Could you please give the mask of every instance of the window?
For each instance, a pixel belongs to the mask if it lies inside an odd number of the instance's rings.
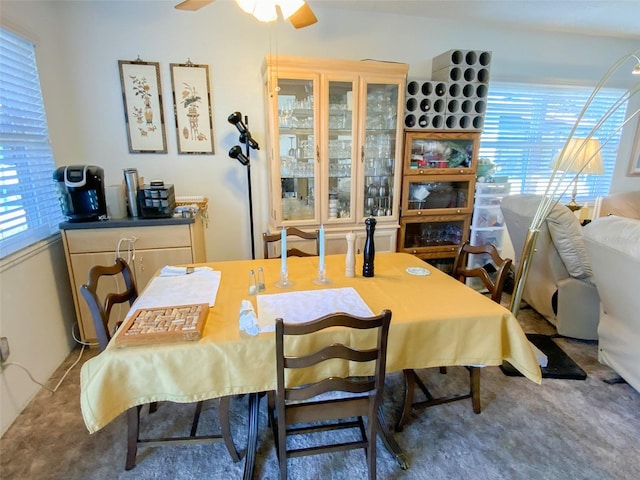
[[[34,45],[6,30],[0,28],[0,136],[0,259],[58,232],[58,224],[63,220],[52,176],[55,166],[51,149],[36,63]]]
[[[514,84],[493,82],[489,92],[479,156],[491,160],[500,167],[497,175],[508,176],[512,186],[511,193],[527,193],[544,194],[553,170],[551,164],[561,150],[579,114],[592,92],[593,88]],[[604,175],[580,175],[578,179],[577,202],[593,201],[596,197],[608,195],[620,137],[618,131],[602,149]],[[586,137],[595,124],[625,91],[618,89],[603,89],[593,101],[573,137]],[[604,142],[624,121],[625,110],[624,106],[616,111],[594,136]],[[574,174],[567,174],[567,182],[571,183]],[[569,199],[572,188],[568,188],[565,199]]]

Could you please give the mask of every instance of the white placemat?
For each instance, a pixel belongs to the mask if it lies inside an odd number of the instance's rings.
[[[348,287],[342,288],[289,292],[277,294],[257,295],[258,323],[261,332],[274,331],[275,319],[279,317],[283,318],[285,322],[296,323],[310,321],[328,314],[338,312],[344,312],[363,317],[375,315],[362,299],[355,289]]]
[[[180,305],[207,303],[210,307],[214,306],[221,277],[221,271],[196,271],[190,274],[154,277],[134,304],[129,313],[130,314],[141,308],[151,308]]]

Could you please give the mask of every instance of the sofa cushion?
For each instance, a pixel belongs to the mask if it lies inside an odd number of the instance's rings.
[[[592,271],[587,252],[582,235],[582,228],[577,218],[572,211],[563,205],[558,203],[552,208],[547,217],[546,222],[554,244],[568,272],[572,277],[584,280],[589,280],[592,276]]]
[[[564,205],[558,203],[553,206],[541,228],[541,232],[547,229],[552,242],[568,274],[572,277],[591,283],[592,271],[582,236],[582,228],[576,215]],[[523,249],[525,232],[534,216],[543,197],[535,194],[519,194],[504,197],[501,203],[506,210],[505,218],[510,218],[507,224],[514,248]],[[537,247],[544,248],[540,246],[543,239],[539,236]],[[519,225],[513,224],[516,219]]]

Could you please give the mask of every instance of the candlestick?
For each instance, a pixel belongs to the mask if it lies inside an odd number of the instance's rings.
[[[285,267],[285,269],[280,271],[280,278],[274,285],[278,288],[287,288],[293,286],[294,282],[288,280],[288,272]]]
[[[325,266],[325,239],[324,228],[322,224],[319,230],[319,268],[323,270],[324,270]]]
[[[281,231],[281,271],[286,271],[287,269],[287,245],[286,240],[287,234],[286,227],[283,227]]]
[[[287,260],[287,245],[286,241],[287,235],[287,230],[284,226],[281,231],[281,259],[280,278],[276,283],[275,281],[275,286],[279,288],[287,288],[293,285],[293,282],[289,281],[288,277]]]
[[[328,284],[332,282],[326,277],[325,254],[325,241],[324,228],[322,224],[318,233],[319,253],[318,276],[311,281],[315,284]]]

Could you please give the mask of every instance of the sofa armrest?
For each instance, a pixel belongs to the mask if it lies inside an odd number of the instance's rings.
[[[632,191],[628,192],[621,192],[612,194],[607,197],[602,198],[600,209],[598,213],[599,216],[615,215],[622,217],[640,219],[640,191]]]
[[[596,286],[581,280],[570,277],[558,282],[557,329],[560,335],[586,340],[598,340],[597,330],[600,310],[600,300]]]

